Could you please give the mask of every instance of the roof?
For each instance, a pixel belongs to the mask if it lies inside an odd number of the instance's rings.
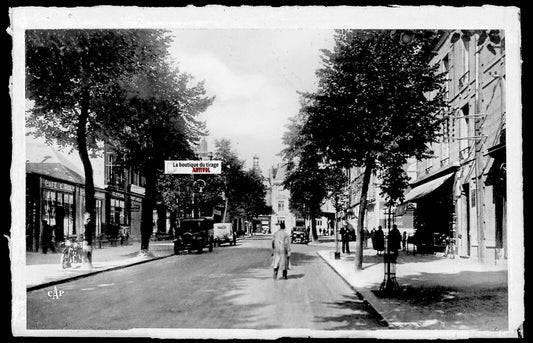
[[[285,164],[278,164],[277,167],[272,167],[272,177],[273,181],[280,181],[280,182],[284,181],[287,169],[287,165]]]
[[[84,184],[85,180],[82,172],[61,153],[55,150],[46,144],[35,141],[26,140],[26,173],[34,173],[51,177],[68,182],[80,184]]]

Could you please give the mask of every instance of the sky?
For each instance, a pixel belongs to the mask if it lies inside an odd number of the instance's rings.
[[[215,102],[200,116],[205,121],[209,132],[207,149],[214,150],[214,139],[229,138],[233,147],[241,160],[245,160],[245,167],[251,168],[254,154],[258,156],[261,169],[264,175],[268,176],[268,169],[282,161],[278,154],[283,149],[282,138],[289,117],[296,115],[300,107],[298,92],[312,91],[316,89],[317,80],[314,72],[320,67],[321,49],[332,49],[334,44],[333,39],[333,30],[323,29],[176,29],[171,31],[175,39],[170,48],[170,53],[177,61],[180,71],[192,74],[196,81],[203,81],[208,96],[215,96]]]

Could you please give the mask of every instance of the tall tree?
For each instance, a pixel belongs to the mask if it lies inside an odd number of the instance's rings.
[[[304,130],[307,118],[306,105],[303,98],[301,111],[295,117],[291,118],[282,139],[285,146],[281,154],[287,166],[287,173],[282,185],[290,191],[290,208],[293,213],[309,217],[311,221],[311,231],[313,239],[317,241],[316,219],[321,213],[321,207],[326,199],[334,200],[340,193],[343,186],[344,174],[341,169],[327,163],[323,154],[316,153],[320,151]]]
[[[334,51],[323,50],[323,67],[317,71],[319,87],[317,92],[306,95],[310,105],[307,110],[309,117],[303,130],[315,143],[318,148],[330,161],[347,168],[362,167],[363,173],[357,230],[357,248],[355,262],[355,270],[362,270],[362,235],[370,176],[375,172],[382,181],[384,194],[390,203],[402,197],[402,191],[407,185],[407,178],[402,168],[410,156],[420,159],[430,155],[429,143],[436,141],[439,135],[441,122],[445,119],[444,75],[438,73],[438,66],[429,64],[433,45],[438,35],[429,31],[413,31],[412,40],[407,43],[399,42],[393,31],[382,30],[337,30]]]
[[[224,184],[225,206],[223,220],[225,223],[231,218],[246,218],[250,219],[258,215],[270,213],[271,209],[268,208],[265,202],[266,189],[262,181],[261,177],[251,170],[246,171],[244,168],[244,161],[240,160],[232,148],[231,141],[227,139],[222,139],[215,141],[216,148],[214,158],[222,161],[222,177]]]
[[[76,147],[84,168],[85,180],[85,211],[88,215],[88,221],[85,228],[83,247],[83,266],[92,269],[92,243],[95,227],[96,216],[93,174],[89,153],[99,151],[97,143],[103,136],[101,117],[107,113],[121,95],[120,86],[116,83],[121,76],[144,68],[147,62],[162,57],[166,48],[166,39],[161,31],[153,30],[27,30],[25,39],[26,49],[26,85],[27,95],[34,105],[29,111],[26,123],[34,136],[46,138],[47,142],[55,142],[60,146]]]
[[[123,76],[120,81],[123,92],[122,100],[113,107],[106,118],[106,138],[124,161],[135,164],[146,178],[146,188],[141,217],[141,254],[149,253],[149,242],[152,231],[152,215],[156,200],[158,179],[163,172],[165,160],[195,158],[194,148],[205,133],[205,124],[198,119],[198,115],[209,107],[214,99],[206,97],[203,82],[192,86],[192,76],[175,69],[164,59],[152,63],[148,69]]]

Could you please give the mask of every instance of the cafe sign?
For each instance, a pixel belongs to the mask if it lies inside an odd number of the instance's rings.
[[[50,189],[57,190],[61,191],[74,192],[75,187],[72,185],[67,184],[59,182],[43,179],[43,187]]]

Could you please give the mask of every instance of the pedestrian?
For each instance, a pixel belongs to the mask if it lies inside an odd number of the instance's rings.
[[[311,227],[307,226],[306,233],[306,242],[307,244],[310,240],[310,228]]]
[[[363,248],[367,248],[368,246],[368,239],[370,235],[370,233],[366,227],[363,231]]]
[[[287,279],[287,272],[290,267],[290,237],[285,230],[285,223],[279,223],[280,229],[273,235],[272,244],[273,251],[272,256],[272,262],[271,266],[273,269],[273,276],[274,280],[278,280],[277,279],[278,272],[281,267],[282,271],[282,275],[284,279]]]
[[[388,249],[391,254],[396,258],[398,254],[398,250],[401,249],[401,243],[402,237],[400,232],[398,229],[396,224],[394,224],[387,238],[388,240]]]
[[[402,250],[404,251],[408,250],[406,249],[407,247],[407,234],[405,230],[402,235]]]
[[[42,250],[44,254],[46,254],[48,249],[48,248],[53,252],[55,253],[55,248],[53,242],[52,244],[53,232],[53,227],[48,224],[47,220],[42,220],[43,231],[42,240]]]
[[[322,228],[319,228],[319,234],[322,235]]]
[[[377,232],[375,230],[373,241],[373,247],[377,252],[378,256],[382,254],[384,247],[384,235],[381,224],[380,226],[379,224]]]
[[[64,239],[64,231],[63,227],[59,225],[55,225],[54,230],[54,234],[55,242],[58,246]]]
[[[342,253],[345,253],[350,254],[349,244],[350,236],[350,231],[348,227],[348,222],[345,222],[343,226],[341,227],[340,232],[342,244]]]

